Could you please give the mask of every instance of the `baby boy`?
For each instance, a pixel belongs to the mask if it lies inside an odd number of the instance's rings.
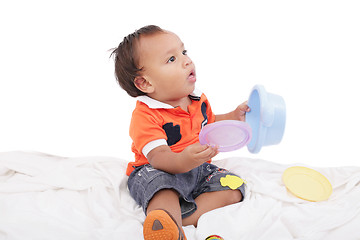
[[[127,168],[128,186],[131,195],[142,208],[147,216],[143,226],[144,240],[167,239],[172,240],[187,239],[181,226],[192,225],[197,226],[198,219],[203,214],[214,209],[243,201],[245,191],[244,184],[230,187],[219,180],[225,176],[239,177],[232,173],[211,163],[211,159],[218,154],[218,147],[199,144],[199,132],[207,124],[223,120],[245,120],[245,113],[250,110],[246,102],[241,104],[233,111],[226,114],[216,115],[212,112],[208,98],[194,86],[197,80],[195,66],[189,57],[183,43],[176,34],[153,25],[144,27],[125,37],[112,54],[115,60],[115,75],[121,87],[131,96],[137,98],[136,106],[133,112],[130,127],[130,135],[133,141],[132,150],[135,155],[135,161],[129,163]]]

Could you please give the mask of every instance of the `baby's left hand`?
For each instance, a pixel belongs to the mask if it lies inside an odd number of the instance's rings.
[[[239,105],[234,111],[235,120],[236,119],[241,121],[245,121],[246,112],[250,112],[250,109],[248,105],[246,104],[248,103],[246,100],[245,102]]]
[[[246,116],[246,112],[250,112],[250,109],[247,104],[247,101],[245,101],[245,102],[239,105],[235,110],[225,114],[216,115],[215,117],[215,121],[230,120],[236,120],[245,121]]]

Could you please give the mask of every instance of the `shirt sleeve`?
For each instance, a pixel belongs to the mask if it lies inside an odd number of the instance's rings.
[[[165,139],[157,139],[159,140],[155,140],[148,143],[144,146],[142,151],[143,155],[147,158],[147,156],[149,152],[157,147],[164,145],[168,145]]]
[[[162,120],[158,117],[148,112],[139,110],[135,110],[133,113],[130,126],[129,132],[131,139],[132,137],[134,147],[139,154],[143,153],[145,158],[149,152],[153,149],[159,146],[163,145],[167,145],[167,138],[166,133],[162,127]]]

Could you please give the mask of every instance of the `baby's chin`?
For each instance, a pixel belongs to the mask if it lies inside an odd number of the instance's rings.
[[[195,88],[195,82],[192,87],[191,87],[188,95],[192,94],[194,92]]]

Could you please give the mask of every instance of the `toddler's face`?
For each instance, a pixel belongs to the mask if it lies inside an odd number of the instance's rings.
[[[153,92],[148,95],[157,100],[164,102],[171,102],[186,97],[194,91],[196,79],[195,71],[195,67],[192,61],[187,55],[184,45],[176,34],[169,32],[158,33],[140,38],[137,50],[139,58],[139,63],[140,67],[143,67],[142,75],[154,88]]]

